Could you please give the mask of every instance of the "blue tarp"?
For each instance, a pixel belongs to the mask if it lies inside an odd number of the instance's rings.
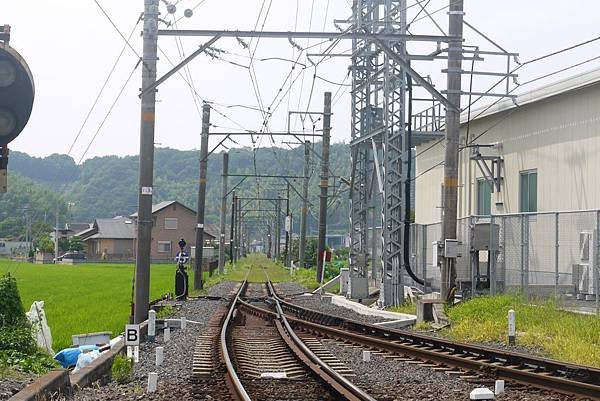
[[[85,345],[77,347],[64,349],[57,353],[53,358],[60,363],[63,368],[68,368],[76,365],[79,355],[84,352],[96,350],[99,348],[95,345]]]

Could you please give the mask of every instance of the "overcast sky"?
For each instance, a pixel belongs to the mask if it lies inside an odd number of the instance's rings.
[[[68,152],[86,116],[124,45],[123,40],[93,0],[2,0],[0,4],[1,23],[12,25],[12,44],[27,60],[35,78],[36,98],[32,118],[24,131],[10,148],[38,156]],[[190,64],[191,79],[199,96],[214,103],[212,123],[219,127],[213,130],[244,129],[260,130],[263,119],[260,111],[236,105],[258,108],[260,103],[274,111],[268,126],[271,131],[285,131],[288,110],[323,110],[323,91],[332,91],[334,95],[333,142],[350,141],[350,98],[347,85],[349,59],[345,57],[327,59],[316,68],[298,66],[293,72],[294,83],[290,90],[290,81],[283,85],[294,64],[272,58],[297,59],[298,53],[287,40],[262,39],[256,48],[254,59],[255,74],[253,83],[249,69],[250,55],[235,39],[222,39],[214,46],[225,51],[218,60],[202,55]],[[554,0],[465,0],[466,19],[508,51],[520,53],[520,60],[524,61],[600,35],[598,20],[600,5],[596,0],[573,0],[569,2]],[[137,62],[137,56],[127,47],[107,87],[70,153],[76,161],[96,156],[137,154],[139,146],[139,89],[142,82],[139,67],[125,85]],[[156,145],[184,149],[199,148],[200,118],[189,85],[177,74],[161,87],[158,95]],[[178,29],[254,29],[263,0],[179,0],[176,16]],[[264,30],[335,30],[332,20],[349,18],[351,0],[273,0],[264,26]],[[143,7],[143,0],[98,0],[124,35],[134,32],[131,42],[134,49],[141,55],[141,24],[135,25]],[[519,81],[523,82],[596,56],[600,53],[600,43],[595,42],[589,45],[542,62],[533,63],[519,70]],[[159,76],[182,57],[174,37],[160,37],[159,45],[166,55],[160,54]],[[413,65],[424,75],[431,75],[439,90],[444,88],[446,82],[440,72],[444,62],[426,62]],[[443,30],[447,27],[446,0],[430,0],[428,8]],[[600,61],[594,61],[569,71],[518,89],[525,91],[557,79],[600,66]],[[412,33],[438,35],[439,31],[429,19],[420,17],[411,28]],[[482,50],[496,50],[466,27],[466,45],[479,45]],[[497,59],[487,58],[474,67],[480,70],[493,71],[506,67]],[[207,38],[184,38],[182,44],[184,53],[189,54]],[[317,41],[298,40],[296,44],[314,53],[327,48]],[[350,49],[351,43],[345,40],[333,52],[342,53]],[[409,52],[432,51],[435,45],[426,47],[412,45]],[[269,137],[262,137],[255,146],[272,146]],[[195,7],[193,18],[181,18],[185,9]],[[174,21],[161,3],[162,17],[168,21]],[[107,113],[123,86],[123,92],[111,113]],[[478,80],[475,88],[484,90],[489,82]],[[262,28],[266,8],[272,0],[267,0],[258,27]],[[292,119],[294,130],[302,130],[302,122]],[[250,138],[238,139],[239,145],[251,145]],[[418,12],[418,7],[410,7],[409,20]],[[303,127],[310,131],[312,124],[308,120]],[[308,63],[303,53],[299,62]],[[253,52],[257,42],[250,42]],[[470,62],[462,67],[470,69]]]

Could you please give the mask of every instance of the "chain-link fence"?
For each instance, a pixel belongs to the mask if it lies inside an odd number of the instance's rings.
[[[457,226],[460,254],[456,264],[458,290],[464,294],[496,294],[513,291],[535,296],[554,296],[571,302],[581,308],[589,307],[591,311],[600,309],[600,282],[600,211],[578,211],[572,212],[535,213],[486,216],[476,216],[460,219]],[[441,238],[441,223],[425,225],[413,224],[411,234],[412,266],[418,275],[426,279],[426,291],[440,290],[440,268],[432,264],[434,243]],[[405,283],[413,283],[407,275]]]

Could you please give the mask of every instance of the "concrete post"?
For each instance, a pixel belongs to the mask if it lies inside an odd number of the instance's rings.
[[[326,248],[326,235],[327,213],[327,206],[329,179],[329,154],[331,123],[331,92],[325,92],[324,99],[323,130],[322,156],[321,167],[320,190],[319,226],[318,243],[317,272],[317,280],[321,279],[323,272],[323,254]]]
[[[310,142],[305,140],[304,149],[304,175],[302,193],[302,206],[300,218],[300,232],[299,255],[299,266],[303,268],[305,267],[305,259],[306,237],[307,232],[308,198],[309,174],[310,155],[309,148]]]
[[[227,152],[223,152],[222,183],[222,194],[221,199],[220,222],[219,254],[219,263],[218,261],[219,274],[224,274],[225,254],[225,245],[227,210],[227,203],[228,181],[228,166],[229,156]]]
[[[200,157],[200,170],[197,209],[197,221],[195,245],[194,285],[194,289],[198,290],[203,288],[202,268],[203,259],[204,237],[205,204],[206,198],[206,183],[208,160],[209,129],[210,127],[210,104],[204,104],[202,110],[202,127]]]
[[[555,213],[555,258],[554,262],[555,266],[554,265],[555,271],[555,282],[554,291],[555,299],[559,298],[558,297],[558,290],[560,277],[559,268],[559,213]]]
[[[516,339],[516,322],[515,311],[511,309],[511,310],[508,311],[508,333],[509,345],[515,345]]]
[[[141,103],[140,145],[138,199],[138,207],[135,285],[134,323],[140,323],[147,319],[149,307],[149,289],[152,219],[152,202],[153,184],[154,150],[155,113],[156,91],[142,92]],[[142,73],[142,89],[147,88],[156,82],[157,68],[157,48],[158,30],[159,0],[144,0],[144,15]]]
[[[446,112],[446,124],[444,178],[443,186],[444,198],[444,229],[441,240],[457,238],[458,165],[460,122],[462,53],[463,19],[463,0],[449,0],[449,35],[458,39],[450,41],[448,52],[447,93],[448,101],[456,108],[448,108]],[[449,304],[453,304],[454,298],[452,294],[456,279],[456,260],[452,258],[442,258],[442,266],[441,295]]]

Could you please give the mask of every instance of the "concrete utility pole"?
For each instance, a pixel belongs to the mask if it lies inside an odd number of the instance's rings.
[[[218,266],[220,275],[224,273],[225,255],[225,235],[227,212],[227,203],[228,181],[228,166],[229,156],[227,152],[223,152],[223,157],[222,189],[220,220],[219,259],[219,264]]]
[[[287,185],[287,189],[286,212],[286,223],[285,230],[286,228],[285,250],[286,256],[285,265],[290,268],[291,264],[291,252],[292,232],[292,228],[290,210],[290,185],[288,181]]]
[[[236,260],[239,260],[241,255],[240,253],[241,245],[241,201],[238,196],[238,198],[236,198],[237,205],[236,203],[236,229],[235,248]]]
[[[322,155],[321,167],[320,190],[319,226],[318,241],[317,266],[317,282],[320,282],[323,272],[323,256],[326,246],[326,230],[327,208],[328,187],[329,169],[329,151],[330,143],[331,121],[331,92],[325,92],[324,99],[323,130]]]
[[[138,206],[135,287],[134,323],[141,323],[147,318],[149,306],[150,255],[152,223],[152,205],[154,149],[155,113],[156,90],[141,93],[141,114],[139,171]],[[142,69],[142,90],[151,86],[156,82],[156,77],[159,4],[159,0],[144,0],[144,19]]]
[[[442,242],[448,239],[453,240],[457,238],[457,201],[458,179],[458,160],[460,125],[461,81],[463,21],[463,0],[451,0],[449,10],[449,36],[458,38],[449,42],[447,82],[447,99],[457,109],[449,108],[446,111],[445,163],[444,172],[443,227]],[[454,300],[454,291],[456,276],[456,258],[442,258],[441,277],[441,297],[451,305]]]
[[[200,170],[198,196],[197,209],[197,221],[195,247],[194,282],[194,289],[203,289],[202,266],[203,257],[204,237],[205,201],[206,199],[206,183],[208,159],[209,132],[210,124],[210,104],[204,104],[202,110],[202,127],[200,157]]]
[[[232,196],[232,207],[231,214],[230,237],[230,244],[229,248],[230,262],[233,263],[236,261],[235,258],[234,246],[235,236],[235,224],[236,218],[235,220],[236,212],[236,196],[235,191],[233,191]]]
[[[299,255],[299,266],[305,268],[305,262],[306,236],[307,231],[308,199],[309,174],[310,154],[310,141],[305,141],[304,148],[304,175],[302,195],[302,207],[300,219],[300,232]]]
[[[55,224],[55,241],[54,245],[55,259],[55,263],[58,263],[59,251],[59,200],[58,198],[56,203]],[[28,224],[28,220],[27,218],[27,222]]]
[[[281,201],[280,197],[278,197],[276,202],[276,221],[275,236],[276,234],[275,241],[275,259],[279,261],[280,255],[280,240],[281,234],[280,236],[281,230]]]

